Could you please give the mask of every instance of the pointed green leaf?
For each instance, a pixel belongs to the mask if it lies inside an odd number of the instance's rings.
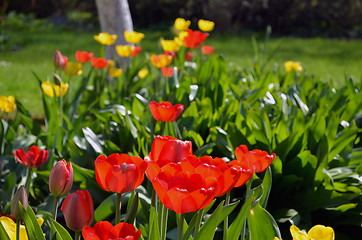
[[[23,206],[19,201],[19,207],[26,229],[29,239],[37,239],[41,240],[41,239],[45,240],[45,238],[41,228],[31,207],[29,206],[28,206],[26,211]]]
[[[199,233],[199,239],[202,240],[206,240],[213,239],[216,229],[219,224],[219,219],[221,215],[223,208],[224,201],[222,201],[212,214],[208,218],[204,224],[202,226]]]
[[[72,238],[69,233],[64,227],[54,220],[50,218],[51,222],[52,228],[57,234],[56,233],[57,238],[55,239],[60,240],[72,240]]]
[[[6,231],[4,227],[0,221],[0,239],[5,240],[10,240],[9,236],[8,236]]]

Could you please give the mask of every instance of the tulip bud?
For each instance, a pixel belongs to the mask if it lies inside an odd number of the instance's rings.
[[[49,189],[52,194],[57,197],[63,196],[67,194],[68,194],[71,189],[73,182],[73,171],[72,166],[70,161],[67,166],[67,162],[63,159],[55,164],[52,169],[50,174],[49,181]]]
[[[92,198],[87,190],[79,190],[67,196],[62,204],[61,209],[63,213],[67,226],[74,231],[78,231],[82,230],[86,226],[90,226],[93,221],[94,217],[94,207]]]
[[[11,208],[11,212],[15,219],[16,218],[17,220],[21,219],[21,213],[19,207],[19,202],[21,202],[25,210],[27,209],[28,204],[28,200],[25,187],[23,186],[25,185],[21,185],[15,194],[12,200]]]
[[[68,60],[68,58],[67,57],[62,55],[59,50],[56,50],[56,51],[53,58],[53,62],[54,66],[58,69],[64,69],[66,67]]]

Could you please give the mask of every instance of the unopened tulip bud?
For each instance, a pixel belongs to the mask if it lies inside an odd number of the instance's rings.
[[[21,215],[21,213],[19,207],[19,202],[21,202],[25,210],[27,209],[28,204],[28,200],[25,187],[23,186],[25,185],[21,185],[15,194],[12,200],[11,208],[11,212],[14,217],[14,218],[18,220],[22,218]]]
[[[67,194],[68,194],[71,189],[73,182],[73,170],[70,161],[67,166],[67,162],[63,159],[55,164],[52,169],[50,174],[49,181],[49,189],[52,194],[57,197],[63,196]]]
[[[58,69],[64,69],[66,67],[68,60],[68,58],[67,57],[62,55],[59,50],[56,50],[56,51],[53,58],[53,62],[54,66]]]

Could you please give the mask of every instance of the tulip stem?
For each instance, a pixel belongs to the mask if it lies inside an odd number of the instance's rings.
[[[180,216],[178,230],[178,240],[182,240],[183,238],[183,232],[184,218],[184,214],[181,214]]]
[[[121,193],[117,193],[116,211],[116,214],[115,225],[119,223],[120,223],[121,209],[121,199],[122,195]]]
[[[55,222],[57,217],[57,212],[59,197],[57,196],[56,195],[54,204],[53,209],[52,216],[54,220]],[[51,239],[54,233],[54,231],[52,227],[50,230],[50,237]]]
[[[199,233],[201,222],[202,217],[203,213],[203,209],[202,209],[198,211],[197,216],[195,228],[194,235],[194,240],[198,240]]]
[[[32,168],[29,167],[27,170],[27,176],[25,186],[27,196],[29,197],[30,184],[32,180]]]
[[[20,240],[20,224],[21,220],[19,219],[18,218],[16,225],[16,240]]]
[[[228,216],[226,216],[226,218],[224,220],[223,238],[225,240],[227,239],[228,225]],[[225,206],[229,204],[230,202],[230,191],[226,193]]]
[[[164,122],[166,121],[162,122],[162,136],[165,136],[166,130],[166,122]]]
[[[81,232],[82,231],[77,231],[75,232],[75,236],[74,240],[80,240]]]
[[[162,240],[166,239],[167,225],[168,214],[168,210],[162,203],[161,206],[161,213],[162,217],[161,226],[161,240]]]

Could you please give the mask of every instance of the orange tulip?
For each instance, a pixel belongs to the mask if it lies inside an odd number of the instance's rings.
[[[172,56],[168,55],[160,54],[162,55],[151,55],[150,60],[152,64],[156,67],[161,68],[161,67],[165,67],[171,63],[173,58]]]
[[[61,207],[65,220],[67,226],[74,231],[78,231],[82,230],[86,226],[90,226],[93,221],[94,217],[94,207],[92,198],[87,190],[77,190],[77,191],[67,196],[63,202]]]
[[[126,154],[111,154],[108,158],[103,155],[98,157],[95,161],[95,171],[96,179],[99,185],[106,191],[121,193],[132,191],[138,187],[142,183],[144,179],[144,174],[147,167],[147,162],[137,156],[129,156]]]
[[[131,224],[126,223],[122,222],[114,226],[109,222],[107,221],[101,221],[96,223],[93,227],[87,226],[82,229],[82,235],[84,239],[85,240],[101,240],[118,239],[133,240],[137,240],[140,238],[141,234],[141,230],[136,231],[135,227]]]
[[[161,70],[164,76],[167,77],[172,77],[173,73],[173,69],[174,71],[173,67],[162,67]]]
[[[183,112],[184,106],[185,105],[179,104],[173,105],[169,102],[167,101],[163,101],[160,103],[155,102],[157,101],[151,101],[150,104],[150,110],[154,118],[158,121],[163,121],[172,122],[176,120],[181,114]]]
[[[93,57],[94,54],[91,52],[87,53],[89,52],[83,51],[76,51],[75,56],[77,61],[83,63],[90,61]]]
[[[105,68],[106,66],[107,68],[108,62],[108,61],[103,58],[102,57],[98,58],[93,57],[91,60],[91,62],[94,68],[101,69]]]

